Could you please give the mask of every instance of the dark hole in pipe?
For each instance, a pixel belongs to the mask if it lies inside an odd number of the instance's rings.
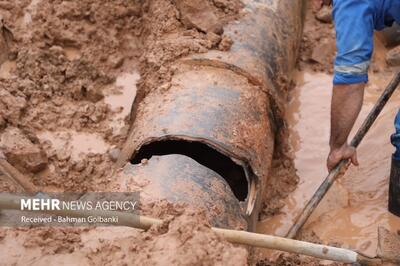
[[[166,140],[164,141],[159,141],[150,143],[142,146],[138,153],[132,158],[131,163],[136,164],[140,163],[142,159],[149,159],[154,155],[158,155],[179,154],[187,156],[193,159],[202,165],[214,171],[226,180],[235,196],[241,201],[245,201],[248,191],[248,186],[244,168],[237,164],[233,160],[205,144],[200,142],[193,142],[178,140]]]

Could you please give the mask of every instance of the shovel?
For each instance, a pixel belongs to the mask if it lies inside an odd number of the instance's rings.
[[[307,242],[268,235],[236,230],[225,229],[212,227],[211,229],[220,236],[232,243],[246,245],[255,247],[273,249],[288,252],[311,256],[316,258],[347,263],[358,263],[362,265],[378,265],[383,261],[395,262],[397,266],[400,264],[400,237],[392,234],[388,231],[382,228],[379,229],[379,234],[378,257],[372,258],[363,255],[352,250]],[[62,216],[81,218],[86,218],[90,216],[100,216],[104,218],[113,217],[118,217],[118,222],[112,225],[126,226],[134,228],[146,230],[153,226],[161,225],[164,221],[157,219],[125,212],[97,210],[70,210],[62,209],[58,210],[42,210],[38,212]],[[21,198],[4,193],[0,195],[0,210],[20,210],[20,202]]]

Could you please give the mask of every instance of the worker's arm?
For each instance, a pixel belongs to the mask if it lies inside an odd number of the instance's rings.
[[[373,10],[369,5],[369,1],[363,0],[358,1],[348,0],[333,0],[333,16],[335,24],[337,53],[334,66],[334,70],[333,91],[331,105],[331,122],[330,151],[327,161],[327,167],[330,172],[342,159],[350,159],[353,164],[358,165],[356,150],[348,145],[348,136],[357,118],[361,108],[363,100],[364,88],[368,80],[368,70],[373,48]]]
[[[354,165],[358,165],[357,155],[355,148],[348,145],[347,140],[350,132],[362,107],[365,83],[360,83],[358,84],[334,85],[331,104],[331,125],[330,144],[330,153],[327,162],[327,166],[329,171],[335,167],[337,163],[344,159],[350,159]]]

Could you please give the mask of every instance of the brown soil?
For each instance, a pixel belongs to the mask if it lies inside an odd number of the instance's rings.
[[[48,158],[48,171],[44,174],[32,176],[36,184],[44,189],[67,190],[102,190],[107,184],[112,162],[107,153],[87,154],[78,160],[71,155],[72,151],[64,151],[46,138],[40,138],[41,132],[58,132],[69,131],[93,133],[115,148],[121,148],[130,124],[123,121],[119,131],[112,127],[113,118],[122,110],[115,110],[105,103],[108,88],[113,87],[118,76],[125,72],[136,71],[141,74],[136,100],[140,100],[148,90],[162,85],[167,86],[171,71],[169,63],[179,57],[195,52],[205,52],[209,49],[227,49],[221,30],[223,24],[237,15],[241,6],[238,1],[209,1],[197,8],[215,19],[194,18],[190,15],[197,10],[187,1],[116,1],[105,3],[90,0],[80,1],[35,1],[7,1],[0,8],[0,14],[3,20],[3,35],[1,39],[7,48],[2,50],[2,54],[8,59],[5,63],[12,66],[3,70],[0,76],[0,128],[18,127],[46,153]]]
[[[241,247],[236,247],[226,242],[210,230],[203,213],[199,212],[185,211],[180,206],[173,206],[166,203],[159,203],[163,208],[164,215],[160,215],[167,221],[162,225],[143,232],[123,227],[75,228],[61,228],[1,229],[0,244],[2,249],[0,265],[44,265],[48,264],[103,265],[224,265],[232,264],[239,265],[247,265],[247,250]]]
[[[129,129],[129,105],[122,107],[118,97],[127,91],[120,87],[133,82],[137,79],[128,77],[126,73],[140,73],[140,78],[137,87],[137,100],[141,99],[151,88],[167,85],[172,72],[169,63],[178,58],[193,53],[201,53],[213,49],[229,50],[231,41],[223,35],[222,25],[238,15],[243,4],[235,0],[209,0],[195,5],[190,1],[181,0],[169,1],[113,1],[103,2],[91,0],[77,1],[60,1],[21,0],[17,1],[0,1],[0,15],[2,19],[0,42],[1,49],[0,90],[0,131],[3,149],[8,160],[31,179],[37,186],[46,191],[102,191],[119,189],[111,183],[112,167]],[[219,265],[233,264],[246,265],[248,252],[242,247],[234,247],[213,233],[202,212],[193,210],[188,213],[183,206],[174,206],[166,202],[147,202],[141,206],[141,213],[168,220],[163,226],[153,228],[147,232],[124,228],[66,228],[0,229],[1,265],[19,265],[26,264],[41,265],[59,263],[87,265],[112,265],[116,264],[155,265],[161,263],[179,265]],[[1,191],[16,191],[15,187],[2,179],[0,183]],[[136,91],[134,84],[128,84],[135,95]]]

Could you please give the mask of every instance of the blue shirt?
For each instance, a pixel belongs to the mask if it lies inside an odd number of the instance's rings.
[[[392,25],[394,21],[400,23],[400,0],[333,0],[333,16],[336,32],[336,40],[337,52],[334,64],[334,84],[347,84],[364,83],[368,81],[368,70],[373,50],[373,34],[374,30],[381,30],[388,26]]]

